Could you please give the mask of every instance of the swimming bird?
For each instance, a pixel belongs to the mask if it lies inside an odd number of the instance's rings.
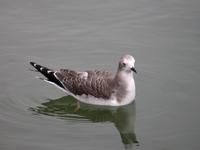
[[[124,55],[119,61],[118,68],[116,74],[111,73],[110,71],[98,70],[90,70],[81,72],[69,69],[61,69],[57,71],[48,68],[40,65],[34,62],[29,62],[35,69],[46,77],[46,79],[41,79],[49,83],[54,85],[68,94],[72,96],[79,101],[85,103],[89,104],[98,105],[117,106],[121,106],[126,105],[134,101],[135,97],[135,84],[133,72],[137,73],[135,66],[135,60],[133,56],[129,55]],[[79,102],[77,102],[77,110],[80,106]]]

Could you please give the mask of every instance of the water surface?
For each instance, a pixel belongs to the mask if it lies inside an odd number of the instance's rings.
[[[199,102],[200,68],[200,0],[162,0],[143,0],[137,1],[129,0],[125,1],[115,0],[104,1],[96,0],[75,1],[71,0],[0,0],[0,133],[0,150],[26,149],[33,150],[64,150],[68,149],[97,150],[107,149],[120,150],[127,148],[134,149],[157,150],[171,149],[180,150],[198,150],[200,146],[199,142],[200,136]],[[98,68],[109,69],[116,72],[118,59],[125,54],[132,54],[136,60],[136,67],[139,73],[135,76],[137,93],[136,98],[136,103],[120,108],[100,108],[82,104],[81,112],[73,112],[74,105],[66,98],[64,93],[53,87],[34,78],[38,74],[29,70],[29,61],[31,60],[55,69],[62,67],[81,70]],[[131,142],[133,146],[129,147]]]

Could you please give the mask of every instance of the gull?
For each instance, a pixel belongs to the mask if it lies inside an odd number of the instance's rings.
[[[135,92],[135,88],[134,73],[137,73],[135,66],[135,60],[133,56],[129,55],[124,55],[119,61],[118,68],[115,74],[109,71],[101,70],[90,70],[81,72],[69,69],[60,69],[56,71],[40,65],[34,62],[29,63],[39,72],[47,78],[45,79],[39,78],[49,83],[54,85],[63,91],[77,99],[77,110],[80,106],[79,101],[85,103],[94,105],[115,106],[121,106],[129,104],[134,101],[136,93]]]

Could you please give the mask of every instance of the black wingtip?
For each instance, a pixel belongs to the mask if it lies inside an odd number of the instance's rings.
[[[34,66],[35,62],[30,62],[30,65]]]
[[[36,63],[31,61],[30,64],[32,66],[38,71],[42,73],[42,74],[46,76],[47,71],[51,69],[49,69],[43,66],[39,65]],[[41,69],[42,67],[42,71]]]
[[[55,77],[54,72],[53,70],[49,69],[46,67],[40,65],[34,62],[30,62],[30,66],[31,64],[35,69],[46,77],[48,81],[50,81],[56,84],[62,88],[64,88],[64,87],[60,81]]]

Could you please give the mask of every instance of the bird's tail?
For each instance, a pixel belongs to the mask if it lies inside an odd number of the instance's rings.
[[[55,75],[55,71],[52,70],[48,68],[35,63],[36,62],[30,62],[30,63],[35,69],[46,77],[48,81],[53,83],[57,85],[62,88],[64,88],[61,82],[57,79]]]

